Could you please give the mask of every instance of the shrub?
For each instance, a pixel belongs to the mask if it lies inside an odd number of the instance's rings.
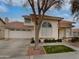
[[[35,41],[33,37],[31,40],[31,43],[35,43]],[[41,43],[41,40],[39,40],[39,43]]]
[[[48,41],[48,39],[46,39],[45,38],[44,43],[47,43]]]
[[[31,40],[31,43],[35,43],[35,41],[33,37]]]
[[[56,40],[54,39],[52,39],[51,42],[56,42]]]
[[[71,42],[75,42],[79,41],[79,37],[72,37]]]
[[[41,40],[39,40],[39,43],[41,43]]]
[[[45,38],[44,43],[52,43],[57,41],[54,39],[46,39]]]
[[[57,39],[57,42],[62,42],[62,39]]]

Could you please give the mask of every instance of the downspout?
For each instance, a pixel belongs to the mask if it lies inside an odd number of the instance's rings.
[[[60,37],[60,21],[62,20],[58,20],[58,40]]]
[[[70,28],[70,38],[72,35],[72,28]]]
[[[64,28],[64,38],[66,38],[66,28]]]

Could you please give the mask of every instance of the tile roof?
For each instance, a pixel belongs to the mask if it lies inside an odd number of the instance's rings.
[[[79,32],[79,29],[72,29],[73,32]]]
[[[33,31],[34,27],[33,25],[29,26],[31,25],[26,25],[22,22],[18,22],[14,21],[16,22],[11,22],[7,23],[5,27],[11,29],[32,29]],[[59,25],[60,28],[67,27],[72,27],[72,22],[66,21],[61,21],[59,22],[60,26]]]
[[[63,20],[59,22],[60,26],[58,27],[73,27],[72,24],[74,22],[66,21]]]
[[[5,27],[11,29],[33,29],[33,26],[26,25],[25,26],[23,22],[10,22],[8,23],[7,23]]]
[[[51,20],[54,21],[52,20],[56,21],[64,19],[64,18],[53,16],[49,16],[45,15],[44,18],[44,20]],[[35,15],[31,14],[30,16],[25,15],[22,17],[28,18],[35,18],[33,16]],[[39,18],[38,15],[36,15],[37,19]],[[35,19],[33,19],[33,20],[34,20]]]

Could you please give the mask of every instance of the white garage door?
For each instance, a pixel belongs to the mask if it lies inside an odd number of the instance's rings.
[[[9,38],[23,38],[21,39],[32,38],[33,36],[33,32],[31,31],[9,31],[9,36],[8,34]]]

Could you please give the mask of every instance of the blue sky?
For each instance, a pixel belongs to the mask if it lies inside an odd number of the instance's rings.
[[[28,15],[32,13],[32,11],[30,7],[29,6],[26,8],[22,6],[23,3],[25,3],[25,0],[13,0],[14,5],[7,4],[9,3],[7,2],[10,0],[0,0],[0,17],[3,18],[7,17],[11,20],[14,20],[19,21],[17,20],[23,21],[23,17],[21,16],[26,15]],[[51,7],[50,11],[49,9],[46,14],[52,16],[56,16],[65,18],[66,20],[70,20],[68,19],[72,20],[72,16],[70,10],[70,4],[66,3],[66,5],[60,10],[55,10],[57,9],[53,10]],[[78,27],[79,25],[77,24],[76,26]],[[67,3],[67,0],[66,1]],[[22,3],[22,4],[21,4],[21,3]]]

